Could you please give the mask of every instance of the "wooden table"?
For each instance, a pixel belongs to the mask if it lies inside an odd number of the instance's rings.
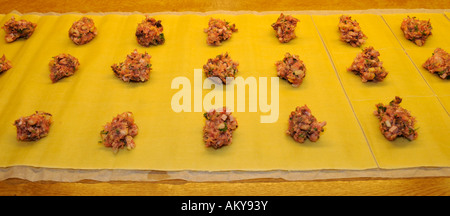
[[[261,179],[230,182],[213,182],[203,183],[178,180],[172,180],[152,182],[134,182],[130,181],[112,182],[102,182],[87,180],[74,183],[67,183],[47,181],[32,182],[20,179],[8,179],[0,182],[0,195],[95,195],[156,195],[160,196],[197,195],[263,195],[267,196],[280,195],[296,196],[301,195],[399,195],[446,196],[450,195],[450,177],[430,177],[426,178],[406,178],[400,179],[366,178],[312,181],[288,181],[277,179]],[[202,12],[206,11],[223,10],[236,11],[240,10],[257,11],[312,10],[354,10],[377,9],[448,9],[450,5],[450,0],[400,0],[396,1],[384,0],[379,1],[367,0],[296,0],[274,1],[269,4],[263,1],[254,0],[242,1],[218,0],[187,0],[155,1],[136,0],[132,1],[112,0],[105,1],[101,0],[94,1],[90,0],[75,1],[71,0],[58,0],[36,1],[31,0],[15,1],[2,0],[0,4],[0,13],[8,13],[15,9],[21,13],[36,12],[106,12],[117,11],[128,12],[197,11]]]

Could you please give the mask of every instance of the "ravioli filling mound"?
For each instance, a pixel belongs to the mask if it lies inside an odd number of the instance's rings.
[[[277,68],[277,75],[281,78],[288,81],[293,87],[298,87],[303,81],[306,75],[306,69],[305,65],[302,60],[300,60],[298,55],[291,55],[290,53],[286,53],[285,56],[282,61],[279,61],[275,64]]]
[[[432,35],[432,31],[431,33],[432,27],[429,19],[428,21],[425,20],[420,20],[415,17],[412,17],[412,18],[408,16],[407,18],[404,18],[401,24],[401,29],[403,32],[406,39],[411,41],[415,43],[415,44],[419,46],[423,46],[425,43],[428,37]]]
[[[204,32],[207,33],[207,39],[206,41],[208,45],[213,45],[217,46],[221,45],[222,42],[230,39],[232,35],[233,32],[237,32],[238,30],[235,25],[235,24],[230,25],[228,21],[212,18],[211,17],[208,23],[208,28],[204,29]]]
[[[151,56],[147,52],[143,53],[138,53],[136,48],[131,54],[127,55],[125,61],[118,64],[111,65],[111,67],[115,75],[120,79],[125,82],[144,82],[148,80],[150,75],[151,69],[152,64],[150,62]]]
[[[6,59],[6,57],[4,54],[0,59],[0,74],[1,74],[12,68],[12,64],[10,60]]]
[[[22,141],[35,141],[47,136],[49,132],[50,126],[52,122],[52,114],[40,111],[36,111],[35,113],[29,116],[21,117],[14,122],[17,129],[17,140]]]
[[[436,48],[432,54],[432,56],[428,59],[426,61],[422,66],[426,69],[431,73],[434,74],[434,73],[438,75],[441,79],[450,79],[450,55],[444,50],[440,48]]]
[[[282,12],[276,22],[271,25],[274,30],[275,30],[276,34],[276,36],[281,43],[286,43],[297,37],[296,36],[295,31],[297,23],[299,20],[290,15],[285,16]]]
[[[238,67],[239,63],[235,61],[234,62],[228,54],[228,53],[218,55],[214,58],[208,59],[207,63],[203,66],[203,70],[206,76],[207,77],[213,79],[213,81],[224,84],[227,84],[227,77],[233,78],[233,80],[235,76],[238,71]]]
[[[104,128],[100,133],[102,140],[103,145],[106,147],[111,147],[116,154],[120,149],[122,149],[126,146],[128,150],[134,149],[136,145],[133,139],[138,133],[138,128],[134,121],[134,117],[132,112],[125,112],[118,115],[110,122],[105,125]]]
[[[235,117],[231,115],[231,112],[227,111],[226,107],[216,110],[214,109],[208,112],[204,113],[204,116],[206,120],[205,125],[203,129],[203,139],[205,143],[206,147],[211,147],[217,149],[227,145],[231,144],[232,140],[232,133],[237,129],[238,125],[237,121]]]
[[[80,64],[77,58],[74,57],[69,54],[64,53],[53,57],[51,61],[49,62],[50,70],[50,78],[52,81],[54,83],[58,81],[63,78],[73,75],[78,68]]]
[[[165,38],[163,32],[163,27],[161,23],[161,20],[157,20],[148,16],[146,16],[146,18],[140,23],[138,25],[135,33],[137,40],[138,43],[143,46],[148,47],[152,45],[157,45],[164,44],[165,40]]]
[[[387,105],[380,103],[375,105],[378,110],[374,111],[374,115],[378,117],[379,121],[379,127],[381,132],[387,140],[392,141],[399,137],[403,137],[411,141],[417,138],[418,134],[417,129],[414,128],[414,124],[416,123],[415,117],[412,116],[409,111],[401,107],[400,104],[402,102],[402,98],[396,96],[394,100],[393,100]]]
[[[289,125],[288,129],[286,133],[292,137],[296,141],[300,143],[304,143],[308,139],[313,142],[316,142],[320,137],[320,133],[324,131],[323,127],[327,124],[326,121],[320,122],[313,116],[310,109],[305,105],[301,107],[297,106],[295,111],[292,111],[289,117]]]
[[[363,52],[358,54],[354,60],[352,64],[347,70],[352,72],[357,75],[361,76],[361,81],[365,83],[366,82],[371,81],[378,82],[383,80],[388,74],[388,73],[383,66],[383,62],[379,60],[380,53],[372,47],[363,48]]]
[[[82,45],[86,44],[94,39],[97,34],[97,29],[95,26],[94,21],[90,18],[86,17],[82,17],[81,19],[73,23],[73,24],[69,30],[69,38],[77,45]]]
[[[353,47],[359,47],[364,43],[367,38],[367,36],[363,33],[359,24],[356,20],[352,20],[350,16],[346,15],[342,15],[340,18],[339,25],[338,23],[338,28],[340,32],[340,40],[349,44]]]
[[[20,38],[27,39],[33,34],[37,24],[31,22],[26,20],[22,20],[16,21],[14,15],[11,19],[6,22],[2,28],[5,30],[5,40],[8,44],[9,43],[13,42]]]

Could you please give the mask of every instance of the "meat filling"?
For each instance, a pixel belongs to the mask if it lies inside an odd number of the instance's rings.
[[[58,55],[53,57],[49,64],[50,68],[50,78],[52,81],[54,83],[58,81],[63,78],[73,75],[80,65],[78,59],[68,54],[63,53],[63,54]]]
[[[389,105],[383,105],[382,103],[376,104],[377,110],[373,112],[375,116],[377,116],[380,122],[379,127],[382,133],[388,141],[392,141],[399,137],[404,137],[411,141],[417,138],[418,134],[417,129],[413,128],[416,121],[415,118],[411,115],[409,111],[401,107],[400,104],[402,101],[401,97],[396,96],[395,99],[390,102]]]
[[[52,122],[52,115],[48,113],[40,111],[36,111],[35,113],[29,116],[18,118],[14,123],[17,129],[17,140],[22,141],[35,141],[47,136],[49,132],[50,126]]]
[[[364,43],[367,38],[367,36],[362,32],[358,22],[356,20],[352,20],[350,16],[346,15],[342,15],[340,18],[339,25],[338,23],[338,28],[340,32],[340,40],[349,44],[353,47],[359,47]]]
[[[306,68],[302,60],[300,60],[298,55],[291,55],[290,53],[286,53],[284,59],[281,61],[276,62],[277,71],[277,75],[281,78],[288,81],[292,86],[297,87],[302,83],[304,78],[306,75]]]
[[[163,32],[163,27],[161,23],[161,20],[156,21],[156,19],[146,16],[145,20],[138,24],[135,35],[136,35],[138,43],[143,46],[148,47],[152,45],[157,45],[164,44],[165,40],[165,38]]]
[[[308,139],[313,142],[317,141],[320,137],[320,133],[324,131],[323,127],[326,125],[326,121],[318,122],[316,118],[312,115],[311,110],[305,105],[301,107],[297,106],[295,111],[292,111],[289,117],[289,127],[287,133],[296,141],[300,143],[304,143]]]
[[[23,20],[16,21],[14,15],[11,19],[6,22],[2,28],[4,29],[6,34],[5,37],[5,41],[9,43],[13,42],[20,38],[27,39],[32,35],[37,25],[37,24],[33,23],[29,21]]]
[[[450,55],[444,50],[440,48],[436,48],[432,54],[432,56],[428,59],[426,61],[422,66],[426,69],[431,73],[436,73],[440,78],[445,79],[450,79]]]
[[[420,20],[415,17],[412,17],[412,18],[408,16],[407,18],[404,18],[401,24],[401,29],[403,32],[406,39],[411,41],[415,43],[415,44],[419,46],[423,46],[427,38],[432,34],[431,29],[432,31],[432,27],[429,19],[428,21],[425,20]]]
[[[363,52],[358,54],[354,60],[352,64],[347,70],[352,72],[361,77],[361,81],[364,82],[372,81],[376,82],[381,81],[388,75],[388,73],[383,66],[383,62],[379,60],[380,53],[372,47],[363,48]]]
[[[204,32],[207,33],[207,39],[206,41],[208,45],[213,45],[217,46],[221,45],[222,42],[227,40],[231,38],[233,32],[237,32],[238,30],[235,26],[235,24],[230,25],[228,21],[212,18],[210,18],[207,29],[204,29]]]
[[[228,53],[224,53],[226,54],[221,54],[216,56],[216,58],[214,58],[208,59],[207,63],[203,66],[203,70],[206,76],[207,77],[209,78],[213,77],[213,80],[219,82],[223,84],[227,84],[227,77],[234,78],[236,73],[238,72],[238,68],[237,68],[239,64],[238,62],[232,60]]]
[[[91,18],[83,17],[81,19],[73,23],[73,24],[69,30],[69,37],[74,43],[78,45],[82,45],[87,43],[94,39],[97,34],[97,29],[95,26],[94,22]]]
[[[10,60],[6,59],[5,55],[3,55],[0,59],[0,74],[1,74],[12,68],[12,64]]]
[[[126,82],[143,82],[148,81],[151,70],[151,65],[150,61],[151,57],[147,52],[143,53],[144,54],[140,53],[135,49],[131,54],[127,55],[125,61],[118,64],[111,65],[111,67],[116,76],[120,79]]]
[[[289,15],[285,16],[282,12],[276,22],[271,25],[272,27],[276,32],[276,36],[281,43],[286,43],[290,41],[295,38],[296,38],[295,30],[297,23],[299,20]]]
[[[125,112],[120,114],[113,118],[112,122],[106,124],[103,129],[100,133],[102,141],[105,147],[111,147],[116,154],[120,149],[122,149],[126,146],[128,150],[135,148],[135,143],[133,139],[138,133],[138,128],[134,121],[134,117],[132,112]]]
[[[237,121],[231,114],[231,112],[227,111],[225,106],[224,108],[215,110],[214,109],[208,112],[204,113],[204,116],[206,120],[205,125],[203,129],[203,139],[207,147],[211,147],[217,149],[227,145],[231,144],[232,140],[232,133],[237,129],[238,125]]]

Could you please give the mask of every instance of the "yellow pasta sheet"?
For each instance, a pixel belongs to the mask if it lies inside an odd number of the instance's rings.
[[[408,51],[413,49],[416,50],[422,50],[425,48],[430,48],[434,49],[437,47],[445,48],[450,46],[450,42],[449,38],[450,36],[450,32],[447,30],[450,29],[450,23],[448,19],[444,14],[432,13],[412,13],[408,14],[387,14],[381,15],[385,21],[390,27],[393,33],[399,41],[402,46]],[[405,38],[402,31],[400,27],[403,20],[406,16],[415,17],[420,20],[430,20],[432,28],[432,35],[428,37],[424,45],[420,47]],[[426,54],[431,55],[431,52]]]
[[[450,23],[445,15],[439,14],[411,13],[413,14],[396,14],[382,15],[387,24],[391,27],[392,31],[406,51],[408,55],[414,63],[423,77],[437,96],[450,96],[450,89],[448,81],[442,80],[435,74],[432,74],[422,67],[423,63],[432,56],[433,51],[438,47],[443,49],[448,52],[450,52],[450,32],[447,30],[450,29]],[[425,44],[421,47],[418,46],[404,37],[400,27],[402,21],[404,17],[408,16],[415,17],[420,20],[430,20],[432,28],[432,35],[428,37]]]
[[[384,20],[388,23],[395,35],[401,43],[410,58],[433,91],[438,97],[440,102],[449,114],[450,110],[450,100],[448,99],[450,95],[450,90],[449,81],[440,79],[436,74],[433,74],[423,68],[423,64],[427,59],[431,57],[434,50],[439,47],[450,53],[450,32],[447,30],[450,29],[450,23],[448,20],[449,13],[441,14],[411,13],[413,14],[395,14],[383,15]],[[433,29],[432,34],[427,40],[425,44],[421,47],[416,46],[415,44],[405,38],[400,28],[401,22],[404,17],[408,16],[423,20],[430,20]]]
[[[143,14],[125,15],[86,15],[93,18],[98,30],[97,38],[85,45],[77,46],[68,38],[68,30],[73,22],[81,18],[81,14],[47,15],[24,15],[8,14],[0,16],[1,24],[7,21],[12,15],[35,22],[39,25],[31,38],[8,44],[0,39],[0,51],[14,64],[12,69],[0,75],[0,167],[20,165],[56,168],[89,169],[205,170],[210,171],[235,170],[297,170],[394,168],[424,166],[450,166],[450,150],[448,146],[450,123],[448,115],[435,93],[435,89],[423,78],[418,70],[381,16],[373,15],[355,15],[369,39],[365,45],[373,45],[381,54],[380,58],[390,73],[383,83],[361,83],[359,77],[345,70],[360,50],[339,42],[337,28],[338,16],[293,15],[300,20],[296,30],[297,38],[286,44],[279,43],[271,26],[280,14],[259,15],[255,14],[237,15],[221,14],[154,15],[164,26],[165,44],[146,48],[139,45],[134,34],[137,26],[144,18]],[[239,63],[239,72],[235,75],[246,79],[256,78],[258,87],[265,83],[258,78],[268,77],[268,102],[272,102],[270,77],[276,77],[275,61],[282,60],[286,52],[299,55],[306,65],[306,78],[299,88],[294,88],[285,81],[279,79],[279,118],[273,123],[261,123],[261,116],[271,114],[259,108],[251,113],[249,103],[256,95],[246,92],[245,111],[232,110],[240,125],[233,135],[233,144],[217,150],[206,148],[202,140],[205,108],[194,112],[196,104],[193,97],[195,77],[194,69],[201,69],[208,59],[226,52]],[[386,141],[379,131],[376,118],[372,114],[377,102],[387,103],[396,95],[403,97],[405,107],[417,117],[420,127],[418,140],[410,142],[400,139],[393,142]],[[131,150],[122,149],[116,154],[99,143],[102,127],[118,114],[127,111],[133,112],[140,132],[135,138],[136,148]],[[325,130],[317,142],[297,143],[286,134],[290,112],[306,104],[319,121],[326,121]],[[125,83],[114,76],[110,65],[121,62],[135,49],[151,54],[152,70],[149,81],[142,83]],[[31,115],[36,109],[52,113],[54,121],[48,136],[36,142],[20,142],[16,140],[16,130],[13,124],[18,117]],[[204,30],[210,17],[220,18],[236,24],[238,30],[231,39],[216,47],[207,45]],[[51,83],[48,64],[52,57],[61,53],[68,53],[80,59],[80,67],[73,76]],[[182,90],[171,87],[173,80],[183,76],[190,82],[191,98],[191,112],[175,112],[172,108],[172,98]],[[214,90],[203,88],[201,98],[207,99]],[[240,102],[235,91],[235,105]],[[0,31],[0,38],[4,38],[4,31]],[[212,82],[205,80],[206,87]],[[206,79],[203,73],[200,82]]]
[[[448,94],[450,89],[447,80],[443,80],[436,76],[432,75],[420,66],[431,54],[434,49],[430,47],[448,43],[448,22],[442,14],[427,14],[422,17],[430,18],[433,26],[433,34],[426,43],[425,47],[419,47],[405,39],[400,29],[401,23],[406,14],[382,15],[350,14],[354,20],[358,21],[362,30],[368,38],[364,44],[358,48],[352,47],[339,40],[339,32],[336,26],[340,15],[318,16],[312,16],[316,23],[331,56],[342,84],[350,100],[356,115],[361,125],[377,163],[380,168],[396,168],[428,166],[448,166],[450,162],[450,148],[448,144],[450,136],[448,132],[450,120],[447,112],[438,96]],[[400,105],[410,111],[412,115],[416,117],[419,136],[416,140],[410,142],[402,138],[391,141],[386,140],[380,133],[378,119],[372,114],[376,109],[375,105],[379,103],[388,104],[396,95],[404,99]],[[346,70],[363,47],[372,46],[381,53],[379,57],[389,74],[382,82],[375,83],[371,82],[365,83],[361,82],[360,77]]]
[[[387,141],[381,134],[378,126],[379,120],[373,116],[373,111],[376,110],[375,105],[380,102],[387,105],[393,98],[381,100],[374,100],[354,101],[353,103],[355,110],[364,130],[378,164],[382,168],[399,168],[429,166],[437,167],[444,166],[448,166],[450,161],[449,157],[450,147],[448,144],[449,136],[448,129],[450,126],[449,116],[443,108],[436,97],[404,97],[401,106],[410,111],[412,115],[416,117],[417,122],[415,126],[418,130],[419,135],[417,139],[413,141],[409,141],[403,138],[398,138],[394,141]]]

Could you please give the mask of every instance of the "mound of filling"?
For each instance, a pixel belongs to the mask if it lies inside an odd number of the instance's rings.
[[[101,143],[103,143],[105,147],[111,147],[114,153],[116,153],[121,149],[122,149],[126,146],[128,150],[135,148],[135,143],[133,139],[138,133],[138,128],[134,121],[134,117],[132,112],[125,112],[120,114],[113,118],[112,122],[106,124],[103,129],[100,133],[102,139]]]
[[[4,54],[0,59],[0,74],[1,74],[6,71],[12,68],[12,64],[10,60],[6,59],[6,57]]]
[[[48,113],[40,111],[36,111],[35,113],[29,116],[18,118],[14,123],[17,129],[17,140],[24,141],[35,141],[47,136],[49,132],[50,126],[52,122],[52,115]]]
[[[290,41],[295,38],[296,38],[295,31],[296,26],[299,21],[298,19],[293,17],[289,15],[285,16],[282,12],[276,22],[271,25],[272,27],[275,31],[276,32],[276,36],[281,43],[286,43]]]
[[[148,80],[151,69],[151,65],[150,61],[151,57],[147,52],[143,53],[140,53],[135,49],[131,54],[127,55],[125,61],[118,64],[111,65],[111,67],[116,76],[120,79],[126,82],[144,82]]]
[[[359,53],[354,60],[351,66],[347,70],[352,72],[361,77],[361,81],[364,82],[372,81],[376,82],[381,81],[386,77],[388,73],[383,66],[381,61],[379,59],[380,53],[372,47],[368,47],[363,49],[362,53]]]
[[[82,17],[81,19],[73,23],[73,24],[69,30],[69,36],[72,41],[76,44],[78,45],[82,45],[87,43],[94,39],[97,34],[97,29],[94,24],[94,21],[90,18],[86,17]]]
[[[37,25],[37,24],[33,23],[29,21],[23,20],[16,21],[14,15],[11,19],[6,22],[2,28],[5,30],[5,41],[9,43],[13,42],[20,38],[28,39],[33,33]]]
[[[135,34],[137,38],[137,42],[141,45],[147,47],[151,46],[152,45],[157,45],[164,44],[165,40],[165,38],[163,32],[163,27],[161,23],[161,20],[155,21],[157,20],[146,15],[146,17],[142,22],[138,24]]]
[[[349,44],[354,47],[359,47],[364,43],[367,38],[367,36],[362,32],[358,22],[356,20],[352,20],[350,16],[346,15],[342,15],[340,18],[339,25],[338,23],[338,28],[340,32],[340,40]]]
[[[68,54],[63,53],[53,57],[51,61],[49,62],[50,70],[50,78],[52,81],[54,83],[58,81],[63,78],[73,75],[80,65],[78,59]]]
[[[450,55],[444,50],[440,48],[436,48],[432,54],[432,56],[428,59],[426,61],[422,66],[430,72],[434,74],[435,72],[440,78],[445,79],[450,79]]]
[[[204,29],[204,32],[207,33],[207,41],[206,39],[207,44],[216,46],[221,45],[222,42],[227,40],[231,38],[233,32],[237,32],[239,30],[235,28],[235,24],[230,25],[228,21],[212,18],[211,17],[208,23],[208,28]]]
[[[373,112],[375,116],[377,116],[380,122],[379,127],[382,133],[388,141],[392,141],[399,137],[403,137],[411,141],[417,138],[418,134],[417,129],[413,128],[416,121],[415,118],[411,115],[409,111],[401,107],[400,104],[402,101],[401,97],[396,96],[395,99],[390,102],[388,106],[381,103],[376,104],[377,110]]]
[[[288,81],[292,86],[297,87],[302,83],[304,78],[306,74],[306,68],[302,60],[300,60],[298,55],[291,55],[290,53],[286,53],[285,56],[282,61],[280,61],[276,62],[277,71],[277,75],[281,78]]]
[[[215,109],[208,112],[204,113],[204,116],[206,120],[205,125],[203,129],[203,139],[207,147],[211,147],[217,149],[227,145],[231,144],[232,140],[232,133],[237,129],[238,125],[237,121],[231,114],[231,112],[227,111],[225,106],[223,108],[215,110]]]
[[[227,84],[227,77],[234,78],[236,73],[238,72],[238,68],[237,68],[239,64],[238,62],[232,60],[228,53],[218,55],[214,58],[208,59],[207,63],[203,66],[203,70],[206,76],[206,77],[210,78],[212,77],[214,81],[219,82],[223,84]]]
[[[313,142],[317,141],[320,136],[320,132],[324,131],[323,127],[326,125],[326,121],[318,122],[316,118],[312,115],[311,110],[305,105],[301,107],[297,106],[295,111],[292,111],[289,117],[289,126],[287,132],[296,142],[303,143],[307,139]]]
[[[415,17],[410,18],[412,17],[407,16],[407,18],[404,18],[401,24],[401,29],[403,32],[406,39],[411,41],[415,43],[415,44],[419,46],[423,46],[427,38],[432,34],[431,29],[432,31],[432,27],[429,19],[428,21],[425,20],[420,20]]]

